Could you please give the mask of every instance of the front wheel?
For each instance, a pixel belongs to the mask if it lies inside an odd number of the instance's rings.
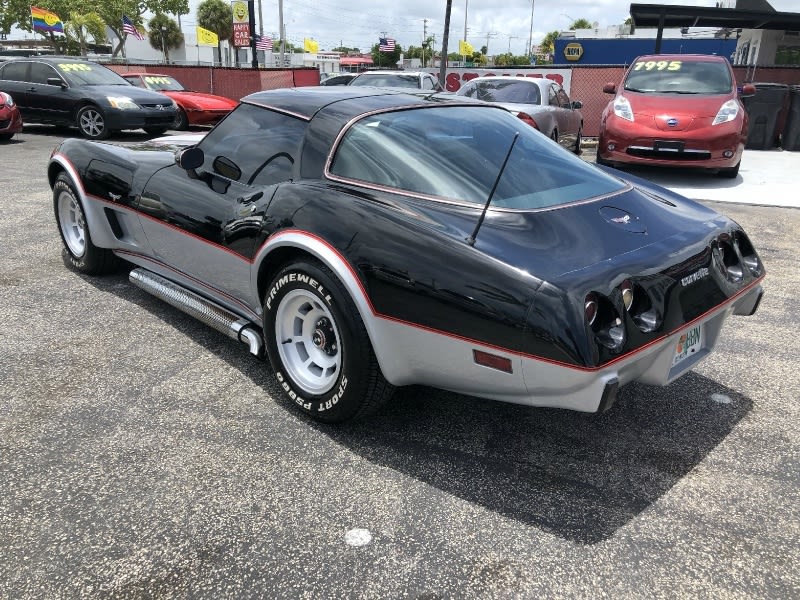
[[[64,247],[63,252],[66,260],[76,269],[85,273],[95,275],[111,272],[117,267],[118,261],[115,256],[110,250],[98,247],[93,244],[87,224],[83,207],[69,179],[66,174],[62,173],[58,177],[53,188],[53,195],[55,216]]]
[[[737,177],[739,172],[741,161],[739,161],[734,167],[721,169],[717,173],[717,175],[724,178],[733,178]]]
[[[389,398],[394,388],[383,377],[363,322],[345,287],[327,267],[310,259],[289,264],[277,274],[267,289],[264,304],[264,332],[268,356],[284,394],[307,414],[317,420],[330,423],[341,422],[370,414]]]
[[[14,134],[12,133],[2,133],[4,134],[0,134],[0,141],[7,141],[11,140]]]
[[[89,139],[104,139],[108,137],[110,133],[101,110],[97,106],[89,105],[81,108],[77,114],[76,121],[78,127],[82,135]]]
[[[182,108],[178,108],[177,115],[173,127],[174,130],[183,131],[188,130],[189,126],[188,117],[186,113]]]

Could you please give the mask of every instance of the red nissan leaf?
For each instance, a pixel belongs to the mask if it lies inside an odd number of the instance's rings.
[[[4,92],[0,92],[0,141],[10,140],[15,133],[21,132],[23,127],[23,121],[19,110],[10,95]]]
[[[732,178],[737,176],[748,132],[748,117],[740,100],[733,72],[726,58],[710,55],[650,55],[637,58],[629,68],[619,89],[614,83],[605,84],[603,92],[616,95],[602,113],[596,162],[609,165],[630,164],[702,168],[716,171],[718,175]],[[743,86],[742,95],[755,94],[755,88],[748,84]]]

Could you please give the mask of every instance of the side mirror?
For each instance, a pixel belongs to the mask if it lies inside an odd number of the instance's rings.
[[[573,101],[571,104],[572,109],[580,109],[583,107],[583,103],[580,101]]]
[[[615,94],[617,90],[616,84],[614,83],[606,83],[603,87],[603,92],[609,94]]]
[[[744,84],[739,95],[741,97],[747,97],[755,95],[756,89],[753,84]]]
[[[176,163],[185,170],[190,171],[198,168],[204,164],[204,152],[200,149],[194,146],[179,150],[176,154]]]
[[[67,88],[65,83],[61,78],[57,77],[51,77],[46,80],[47,85],[55,86],[63,88]]]

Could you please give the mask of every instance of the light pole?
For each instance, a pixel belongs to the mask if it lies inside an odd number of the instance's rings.
[[[531,11],[530,26],[528,46],[528,53],[529,59],[533,53],[532,50],[532,37],[533,27],[534,5],[534,0],[531,0]]]

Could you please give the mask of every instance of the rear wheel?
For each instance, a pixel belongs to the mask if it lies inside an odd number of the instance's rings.
[[[739,172],[741,161],[741,159],[735,166],[730,168],[720,169],[717,173],[718,177],[729,178],[733,178],[737,177]]]
[[[118,260],[110,250],[97,247],[93,244],[86,220],[83,207],[74,188],[66,174],[62,173],[58,176],[53,188],[53,195],[55,215],[64,247],[63,253],[66,260],[79,271],[94,275],[112,272],[118,264]]]
[[[323,422],[340,422],[370,414],[389,398],[394,388],[383,377],[364,325],[357,309],[346,289],[330,270],[318,262],[309,260],[292,263],[281,269],[270,284],[264,302],[264,332],[268,356],[285,395],[311,417]]]
[[[6,141],[11,140],[14,134],[12,133],[2,133],[4,134],[0,134],[0,141]]]
[[[96,105],[88,105],[81,108],[78,112],[76,118],[76,123],[82,135],[89,139],[104,139],[108,137],[110,133],[101,110]]]
[[[580,155],[581,154],[582,146],[582,128],[579,128],[579,129],[577,133],[575,145],[573,151],[576,155]]]

